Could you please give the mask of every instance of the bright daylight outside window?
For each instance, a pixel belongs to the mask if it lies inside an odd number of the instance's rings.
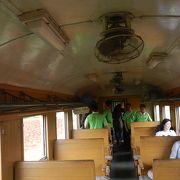
[[[66,129],[65,122],[65,113],[63,112],[57,112],[56,115],[56,120],[57,134],[57,139],[65,139],[65,133],[66,135],[65,127]]]
[[[154,113],[155,121],[160,121],[160,110],[159,105],[155,105],[154,108]]]
[[[176,110],[176,129],[177,135],[180,135],[180,107],[177,107]]]
[[[23,118],[23,128],[24,146],[24,160],[27,161],[33,161],[39,160],[44,157],[46,156],[46,142],[45,127],[45,123],[44,116],[40,115],[36,115],[38,116],[32,116]]]
[[[78,122],[79,118],[78,120],[78,115],[73,113],[73,112],[72,110],[73,123],[73,129],[78,129]]]
[[[164,110],[163,115],[164,118],[170,119],[170,106],[166,106],[168,105],[164,106]]]

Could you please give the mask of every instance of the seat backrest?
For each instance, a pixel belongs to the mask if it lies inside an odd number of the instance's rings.
[[[169,159],[170,153],[171,153],[171,149],[175,141],[180,140],[180,136],[176,136],[160,137],[155,136],[153,137],[141,137],[140,140],[140,154],[141,160],[145,169],[150,169],[152,166],[154,158],[155,159]]]
[[[106,173],[101,169],[105,166],[105,161],[104,144],[104,140],[102,139],[70,139],[68,140],[56,140],[54,146],[54,159],[57,160],[94,160],[95,164],[96,177],[97,176],[102,176]]]
[[[109,141],[109,134],[108,129],[81,129],[79,130],[73,130],[72,137],[75,139],[83,139],[98,138],[103,138],[104,141],[105,153],[107,155],[109,154],[109,150],[108,152],[110,144]]]
[[[173,159],[175,160],[170,159],[168,160],[155,160],[153,163],[153,174],[154,178],[152,179],[157,180],[179,180],[180,178],[180,159]]]
[[[152,121],[153,122],[132,122],[131,125],[131,141],[133,141],[134,137],[134,128],[141,127],[157,127],[158,126],[160,122],[156,122]]]
[[[140,151],[139,153],[140,149],[140,137],[145,136],[155,136],[155,131],[156,127],[135,127],[134,130],[134,139],[132,148],[135,149],[135,154],[139,155]]]
[[[95,180],[95,168],[94,161],[43,161],[41,162],[19,162],[15,163],[15,180],[62,180],[89,180]]]

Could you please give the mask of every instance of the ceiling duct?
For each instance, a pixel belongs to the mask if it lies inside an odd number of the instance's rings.
[[[99,18],[103,21],[104,26],[104,30],[101,34],[102,38],[96,43],[95,54],[95,55],[100,62],[103,62],[113,64],[125,63],[140,56],[144,46],[144,42],[140,36],[136,35],[133,29],[131,29],[131,24],[130,22],[133,17],[132,13],[126,12],[119,12],[115,13],[110,13],[106,14]]]
[[[147,63],[148,68],[153,69],[159,64],[165,61],[168,56],[168,53],[164,52],[152,52],[149,57]]]
[[[68,44],[69,40],[68,38],[60,27],[54,19],[50,15],[46,10],[45,10],[42,9],[34,11],[26,12],[20,15],[19,18],[25,25],[27,25],[30,30],[36,34],[37,34],[42,38],[48,42],[57,49],[61,51],[63,51],[66,45]]]

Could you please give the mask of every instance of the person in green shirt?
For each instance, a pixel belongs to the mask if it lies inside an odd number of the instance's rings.
[[[135,122],[143,122],[152,121],[152,119],[149,114],[145,111],[146,107],[144,104],[140,104],[140,111],[138,112],[136,112],[135,117]]]
[[[122,118],[124,122],[124,137],[125,147],[129,150],[131,146],[130,145],[131,128],[131,123],[134,122],[135,118],[135,112],[133,112],[131,108],[131,104],[129,103],[127,103],[125,107],[126,107],[126,110]]]
[[[112,142],[112,137],[113,131],[112,126],[113,128],[113,121],[112,114],[111,110],[112,102],[111,100],[106,100],[108,101],[105,101],[103,114],[104,114],[105,117],[108,124],[109,137],[109,141]]]
[[[132,104],[128,103],[126,105],[126,112],[124,114],[122,119],[123,119],[125,127],[125,129],[129,134],[131,131],[131,123],[135,121],[135,112],[132,111],[131,105]]]
[[[111,100],[107,100],[105,103],[104,113],[103,111],[103,113],[107,121],[107,122],[111,128],[113,126],[113,122],[112,124],[113,120],[112,116],[111,107],[112,103]]]
[[[98,111],[99,109],[98,110],[98,106],[97,104],[93,104],[91,107],[92,111],[92,113],[87,116],[85,120],[85,128],[94,129],[104,128],[108,127],[108,124],[104,115],[104,114],[99,113]]]

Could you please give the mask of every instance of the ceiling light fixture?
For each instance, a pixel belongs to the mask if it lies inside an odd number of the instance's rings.
[[[153,69],[159,64],[162,62],[164,62],[168,55],[168,53],[164,52],[152,52],[149,57],[147,62],[146,62],[149,69]]]
[[[20,15],[19,18],[25,25],[27,25],[30,30],[36,34],[37,34],[42,38],[48,42],[52,45],[57,49],[61,51],[63,51],[66,45],[68,44],[69,40],[65,33],[63,31],[54,19],[46,10],[45,10],[42,9],[34,11],[26,12]]]

